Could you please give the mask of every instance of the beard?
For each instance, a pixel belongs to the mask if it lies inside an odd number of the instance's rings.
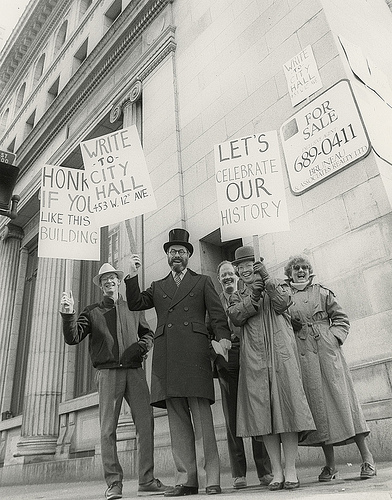
[[[181,257],[177,256],[174,257],[170,256],[168,258],[168,263],[172,270],[176,272],[180,272],[184,270],[187,266],[188,262],[188,256],[183,255],[185,256]]]

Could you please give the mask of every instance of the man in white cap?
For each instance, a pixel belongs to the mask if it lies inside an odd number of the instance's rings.
[[[98,371],[98,384],[102,459],[105,479],[108,487],[105,493],[107,500],[112,500],[122,498],[123,471],[118,459],[116,439],[116,430],[123,398],[128,402],[139,439],[139,494],[163,494],[167,487],[154,477],[154,459],[153,416],[146,376],[142,366],[143,358],[153,345],[153,333],[145,319],[143,312],[133,312],[129,310],[126,303],[119,293],[119,287],[124,273],[105,262],[93,280],[94,284],[100,287],[103,293],[102,301],[86,307],[78,317],[75,312],[72,292],[62,294],[60,308],[63,324],[63,331],[65,342],[70,345],[76,345],[89,335],[89,348],[92,364]]]

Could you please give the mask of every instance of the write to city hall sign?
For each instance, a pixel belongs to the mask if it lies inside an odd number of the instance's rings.
[[[279,149],[277,131],[254,134],[215,145],[215,176],[222,242],[247,235],[256,235],[289,230],[289,222],[285,194],[281,159]]]
[[[370,150],[370,143],[348,80],[341,80],[299,111],[281,126],[280,132],[291,189],[294,194],[299,195],[344,168],[366,156]]]
[[[156,209],[156,203],[148,170],[136,126],[131,126],[84,142],[80,144],[86,175],[90,189],[89,196],[90,209],[96,214],[97,224],[101,227],[135,217],[150,211]]]
[[[40,222],[38,252],[39,257],[45,257],[84,260],[100,260],[100,228],[104,226],[135,217],[157,208],[146,163],[136,127],[133,126],[81,143],[85,169],[80,170],[58,166],[46,165],[42,168],[41,185]]]

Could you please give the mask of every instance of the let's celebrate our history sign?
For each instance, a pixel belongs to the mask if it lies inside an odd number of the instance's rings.
[[[225,241],[251,235],[258,235],[289,230],[289,220],[285,194],[281,159],[276,131],[269,131],[250,135],[215,145],[214,151],[215,157],[215,175],[219,215],[222,241]]]

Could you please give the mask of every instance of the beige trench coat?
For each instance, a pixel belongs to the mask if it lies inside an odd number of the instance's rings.
[[[311,284],[301,292],[292,288],[293,302],[289,310],[292,317],[300,321],[303,325],[302,329],[296,332],[296,337],[305,391],[316,424],[317,432],[313,432],[300,444],[317,446],[323,444],[343,445],[353,441],[353,436],[362,433],[368,434],[369,430],[360,405],[355,392],[351,375],[342,351],[341,346],[346,338],[349,331],[349,319],[338,303],[333,292],[319,284]]]
[[[256,308],[252,303],[250,289],[246,288],[242,291],[234,293],[230,299],[230,306],[227,312],[234,325],[241,326],[240,370],[238,392],[237,419],[237,435],[242,437],[284,433],[285,432],[299,432],[299,439],[315,427],[302,385],[294,336],[287,310],[290,303],[290,288],[285,282],[270,278],[266,282],[266,288]]]

